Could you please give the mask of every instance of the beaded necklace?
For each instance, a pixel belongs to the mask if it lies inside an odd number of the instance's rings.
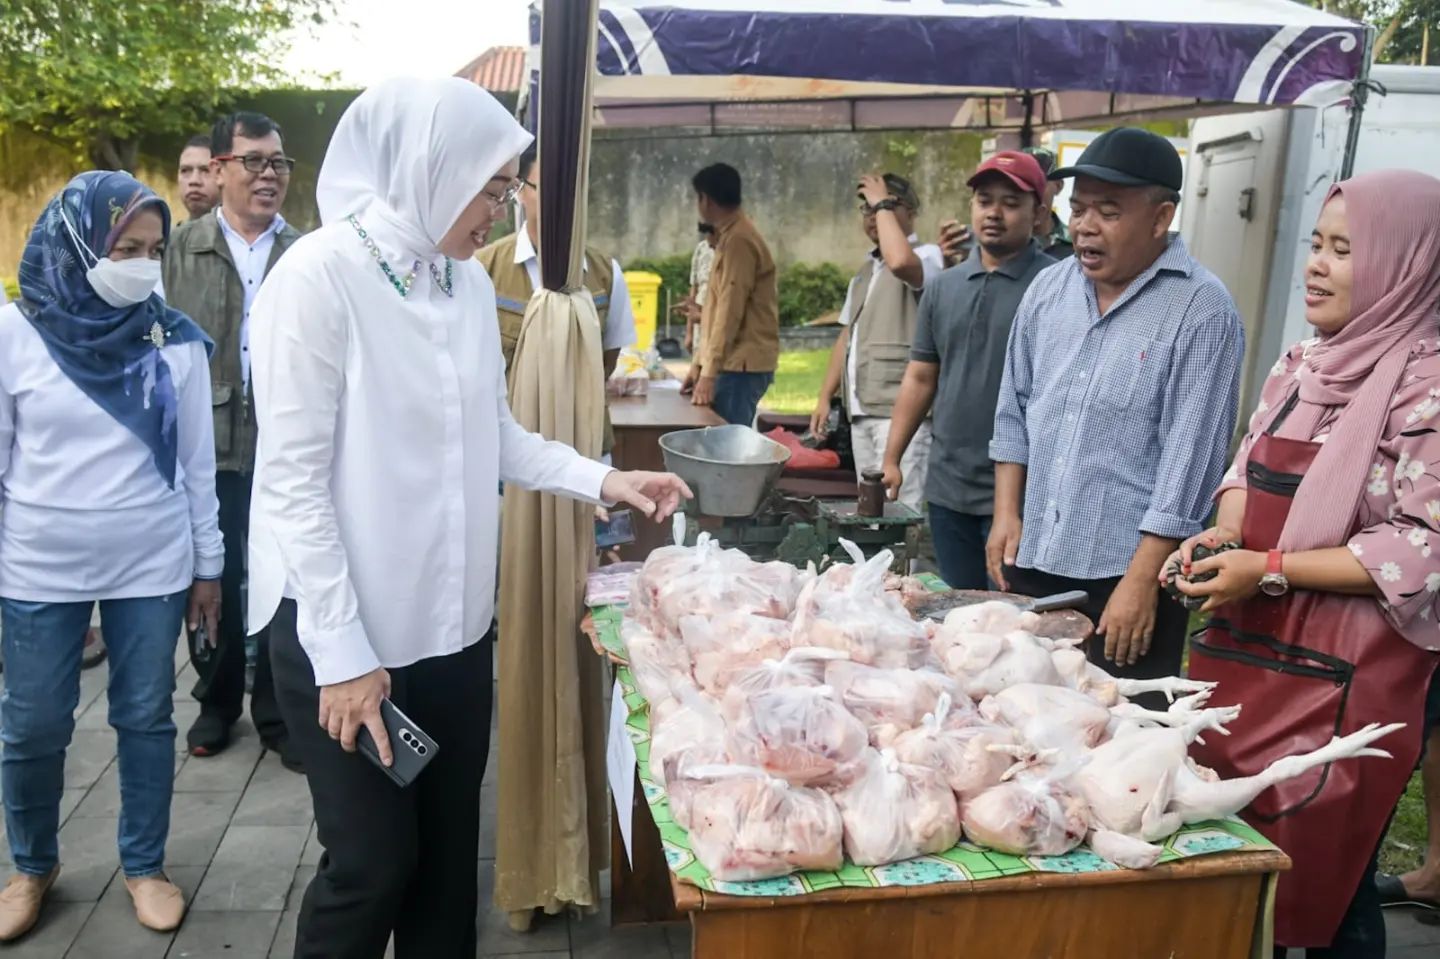
[[[407,297],[419,272],[420,260],[415,260],[411,271],[405,278],[400,278],[384,258],[378,246],[361,225],[354,214],[346,218],[392,285],[403,298]],[[443,276],[433,262],[429,266],[431,275],[436,284],[447,297],[453,297],[453,261],[446,256]]]

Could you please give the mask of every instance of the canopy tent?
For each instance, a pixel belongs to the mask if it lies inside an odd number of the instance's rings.
[[[714,133],[762,129],[973,129],[1029,131],[1043,127],[1112,125],[1127,117],[1192,115],[1265,105],[1320,104],[1343,99],[1366,70],[1367,28],[1289,0],[1210,0],[1163,4],[1145,0],[600,0],[596,54],[595,125],[608,128],[687,127]],[[538,11],[532,13],[532,77],[539,75]]]

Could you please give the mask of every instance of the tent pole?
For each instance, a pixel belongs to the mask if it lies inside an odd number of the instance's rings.
[[[1026,89],[1022,96],[1022,102],[1025,115],[1019,136],[1020,140],[1020,147],[1024,149],[1033,146],[1034,133],[1033,126],[1033,107],[1034,97],[1032,91]]]
[[[1352,88],[1351,108],[1346,142],[1340,170],[1339,180],[1347,180],[1352,176],[1360,137],[1364,108],[1371,88],[1370,71],[1375,39],[1375,31],[1373,27],[1366,26],[1365,31],[1364,53],[1359,74]]]

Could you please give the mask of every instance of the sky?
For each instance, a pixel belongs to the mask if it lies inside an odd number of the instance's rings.
[[[338,74],[328,85],[360,89],[388,77],[408,75],[441,76],[453,74],[489,47],[499,45],[528,45],[528,0],[347,0],[340,0],[341,18],[350,24],[335,23],[296,35],[285,61],[287,72],[302,84],[311,85],[317,75]]]

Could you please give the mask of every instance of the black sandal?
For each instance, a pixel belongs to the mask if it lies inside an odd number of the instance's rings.
[[[1429,910],[1440,910],[1440,902],[1433,901],[1410,895],[1398,876],[1377,872],[1375,879],[1375,886],[1380,895],[1382,907],[1401,906],[1417,907]]]

